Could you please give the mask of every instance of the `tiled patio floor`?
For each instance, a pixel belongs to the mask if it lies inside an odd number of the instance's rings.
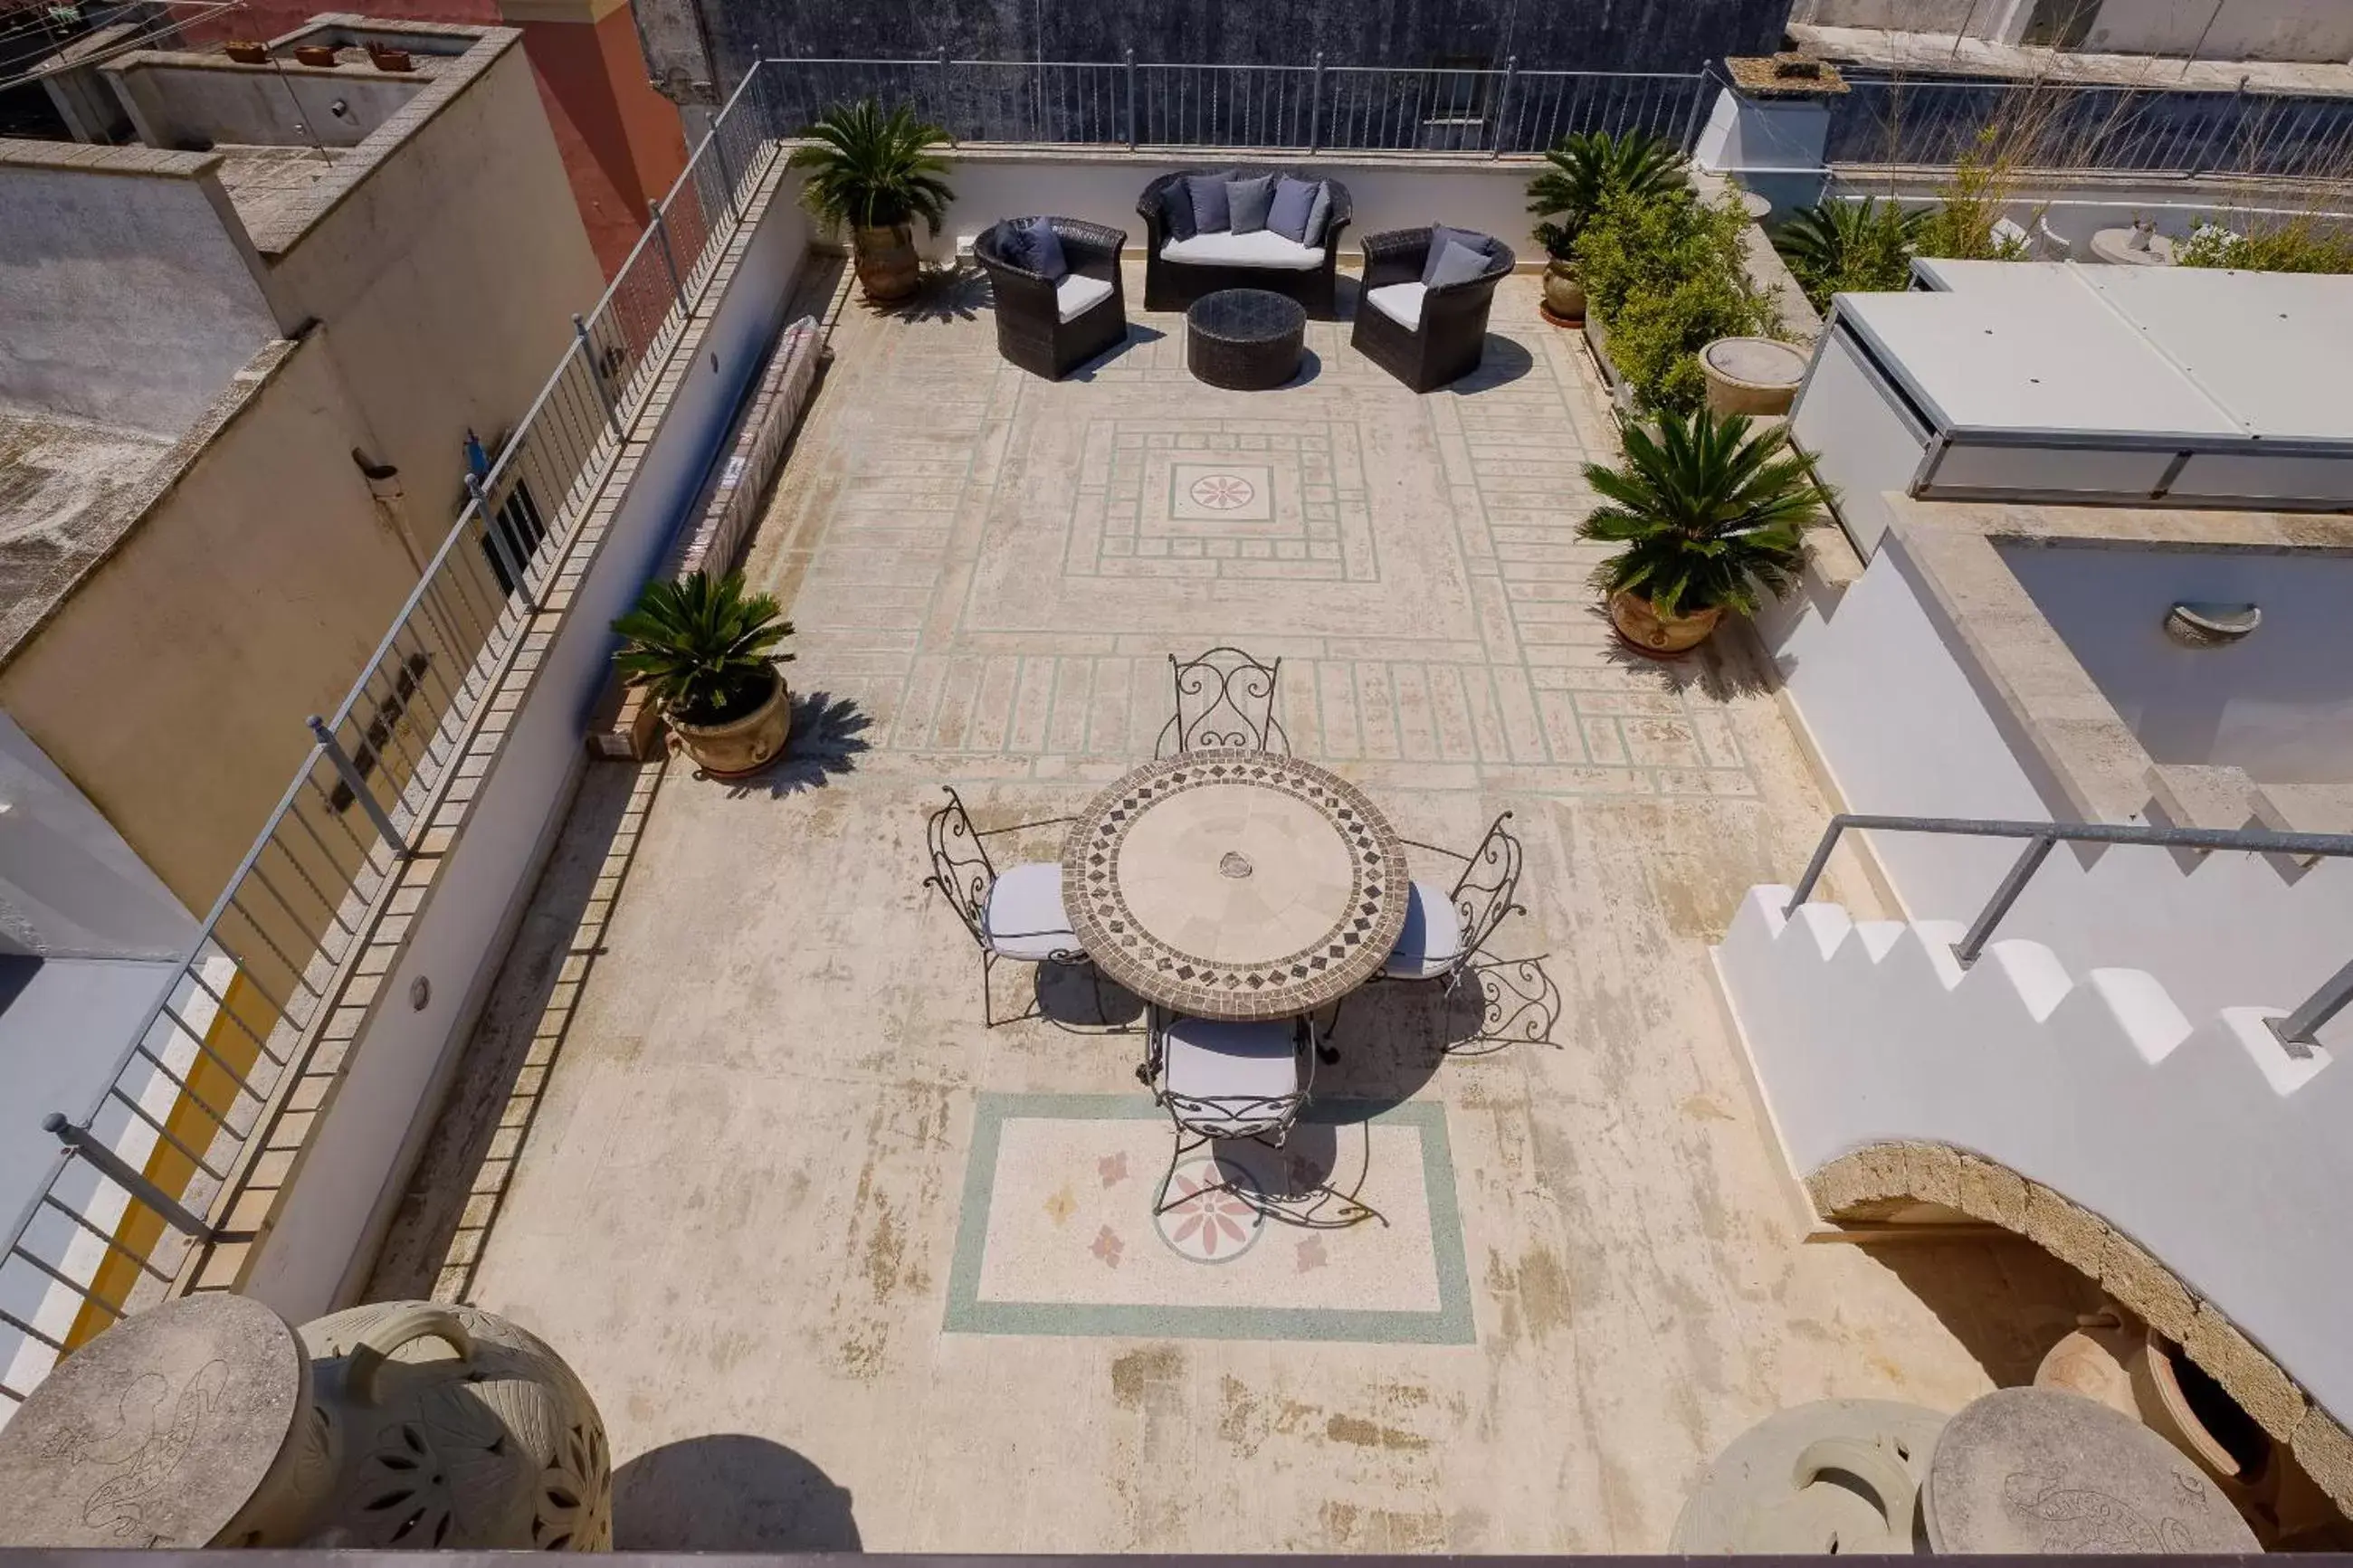
[[[1789,1191],[1715,1000],[1705,954],[1745,888],[1798,868],[1826,814],[1758,668],[1739,641],[1680,670],[1623,660],[1589,605],[1578,465],[1609,439],[1592,376],[1518,278],[1498,298],[1489,369],[1454,392],[1417,399],[1345,348],[1345,325],[1312,327],[1313,375],[1277,393],[1221,394],[1184,375],[1178,320],[1139,317],[1138,342],[1084,378],[1050,386],[998,363],[986,303],[954,294],[910,320],[842,310],[833,366],[752,552],[750,575],[790,604],[814,752],[745,788],[610,765],[592,770],[376,1289],[455,1290],[547,1336],[596,1392],[619,1462],[619,1545],[1012,1551],[1660,1550],[1703,1462],[1765,1413],[1827,1394],[1908,1398],[1945,1408],[2025,1373],[2077,1309],[2081,1282],[2023,1245],[1800,1246]],[[1543,958],[1566,1003],[1554,1044],[1441,1061],[1427,1044],[1449,1019],[1410,1005],[1358,1014],[1294,1152],[1312,1175],[1346,1175],[1387,1226],[1234,1225],[1180,1235],[1148,1213],[1167,1145],[1133,1078],[1137,1039],[980,1024],[976,957],[951,913],[921,887],[923,815],[954,779],[985,825],[1060,815],[1148,752],[1168,710],[1166,654],[1224,641],[1283,657],[1283,711],[1297,749],[1364,784],[1407,837],[1466,846],[1505,807],[1527,840],[1526,918],[1504,928],[1504,953]]]

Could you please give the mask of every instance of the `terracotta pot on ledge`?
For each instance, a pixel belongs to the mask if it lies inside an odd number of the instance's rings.
[[[912,296],[920,285],[920,260],[913,243],[911,226],[903,224],[892,226],[854,226],[853,254],[856,275],[868,300],[890,303]]]
[[[299,45],[295,50],[296,59],[301,65],[332,68],[337,65],[336,52],[332,47],[322,45]]]
[[[791,711],[788,687],[778,676],[766,700],[744,717],[716,725],[696,725],[672,718],[668,722],[685,751],[704,774],[722,780],[743,778],[765,767],[784,754],[789,736]]]
[[[1682,656],[1705,640],[1715,628],[1723,614],[1721,606],[1713,606],[1683,616],[1662,616],[1647,598],[1623,589],[1609,595],[1609,612],[1620,638],[1633,650],[1649,657],[1664,658]]]
[[[1587,295],[1574,263],[1556,258],[1548,263],[1544,275],[1542,304],[1543,313],[1553,325],[1573,328],[1584,322],[1587,308]]]
[[[270,58],[267,46],[260,42],[248,40],[229,40],[222,45],[223,53],[232,61],[243,64],[268,64]]]

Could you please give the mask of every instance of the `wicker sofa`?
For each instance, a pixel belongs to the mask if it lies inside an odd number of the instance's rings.
[[[1207,294],[1228,289],[1261,289],[1297,300],[1314,318],[1335,317],[1335,273],[1340,237],[1353,213],[1348,191],[1338,180],[1324,179],[1332,202],[1319,248],[1294,247],[1280,237],[1204,235],[1189,240],[1173,240],[1163,205],[1169,187],[1191,175],[1228,171],[1182,170],[1159,177],[1146,186],[1137,205],[1146,236],[1145,309],[1178,311]],[[1230,172],[1243,177],[1290,171],[1243,168]]]
[[[974,256],[991,279],[1000,354],[1012,364],[1055,381],[1124,342],[1126,331],[1120,258],[1126,237],[1124,231],[1057,216],[1047,219],[1061,247],[1069,272],[1057,280],[1010,260],[1003,245],[1011,220],[994,225],[975,241]]]
[[[1422,283],[1434,230],[1424,227],[1370,235],[1361,242],[1365,268],[1351,338],[1352,345],[1417,392],[1429,392],[1468,374],[1481,364],[1493,292],[1516,262],[1512,251],[1499,240],[1480,235],[1488,261],[1477,278],[1431,288]]]

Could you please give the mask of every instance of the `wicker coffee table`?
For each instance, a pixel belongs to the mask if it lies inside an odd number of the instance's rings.
[[[1259,390],[1281,386],[1297,374],[1303,353],[1306,311],[1297,300],[1264,289],[1238,289],[1215,291],[1196,301],[1187,310],[1187,364],[1194,377],[1208,384],[1232,390]]]
[[[1065,902],[1081,942],[1103,973],[1145,1000],[1198,1017],[1226,1020],[1279,1019],[1314,1011],[1362,984],[1379,968],[1398,941],[1410,900],[1403,850],[1387,821],[1353,784],[1309,763],[1262,752],[1196,752],[1146,764],[1101,793],[1073,822],[1064,844]]]

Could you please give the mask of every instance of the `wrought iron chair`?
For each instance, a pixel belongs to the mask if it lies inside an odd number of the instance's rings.
[[[1170,656],[1176,710],[1156,742],[1155,757],[1212,750],[1244,750],[1290,753],[1287,735],[1273,712],[1281,659],[1264,665],[1241,649],[1219,646],[1187,662]]]
[[[1100,978],[1072,930],[1063,900],[1061,866],[1051,862],[1028,862],[998,870],[987,848],[987,840],[1068,822],[1070,817],[1042,819],[982,832],[976,827],[954,787],[943,786],[948,802],[933,813],[927,824],[927,845],[932,870],[924,883],[939,891],[966,927],[981,952],[985,1022],[989,1026],[1040,1016],[1043,1005],[1034,1001],[1028,1010],[1000,1020],[993,1012],[992,973],[999,960],[1087,970],[1092,979],[1100,1014],[1106,1016]]]
[[[1507,826],[1514,813],[1501,812],[1470,855],[1409,838],[1404,843],[1461,863],[1463,868],[1450,888],[1415,878],[1409,884],[1408,914],[1397,943],[1371,983],[1441,983],[1450,995],[1477,965],[1496,929],[1511,915],[1528,912],[1515,899],[1524,860],[1523,846]],[[1335,1005],[1326,1037],[1336,1034],[1339,1017],[1348,997]],[[1326,1044],[1321,1057],[1327,1063],[1337,1060],[1337,1051]],[[1537,969],[1544,984],[1551,984]]]
[[[1169,1167],[1157,1193],[1155,1214],[1162,1214],[1207,1192],[1235,1190],[1231,1178],[1172,1198],[1169,1192],[1186,1155],[1214,1142],[1246,1140],[1282,1149],[1309,1097],[1317,1053],[1314,1023],[1308,1017],[1266,1022],[1221,1022],[1175,1015],[1155,1007],[1152,1012],[1146,1061],[1140,1073],[1173,1120],[1174,1140]]]

